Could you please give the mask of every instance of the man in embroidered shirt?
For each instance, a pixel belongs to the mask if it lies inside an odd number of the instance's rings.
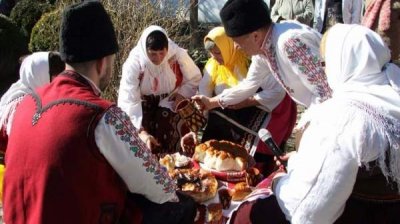
[[[105,89],[110,80],[113,64],[118,47],[115,32],[111,21],[105,10],[99,1],[85,1],[68,7],[63,13],[60,36],[60,54],[66,65],[66,70],[54,79],[52,83],[39,88],[36,93],[26,95],[16,110],[6,152],[6,168],[4,190],[4,218],[6,223],[115,223],[120,219],[126,198],[126,190],[142,195],[149,200],[156,203],[163,203],[178,200],[175,191],[176,186],[155,158],[139,138],[128,116],[111,102],[100,98],[101,91]],[[181,207],[173,214],[178,217],[193,216],[194,211]]]
[[[241,83],[233,88],[231,88],[212,98],[201,96],[196,96],[192,98],[205,105],[205,109],[211,109],[219,106],[224,107],[228,107],[241,101],[246,100],[256,92],[267,76],[273,75],[295,102],[299,103],[307,107],[313,104],[320,103],[331,97],[331,90],[328,86],[321,59],[319,52],[319,46],[321,37],[319,33],[309,27],[293,21],[276,24],[271,21],[268,11],[267,5],[261,0],[228,0],[221,10],[220,14],[222,22],[228,36],[232,37],[235,43],[244,50],[247,54],[252,56],[252,62],[246,79]]]

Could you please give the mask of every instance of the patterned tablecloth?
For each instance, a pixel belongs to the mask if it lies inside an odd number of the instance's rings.
[[[212,224],[222,224],[228,223],[231,216],[237,209],[240,205],[242,203],[246,201],[252,201],[260,198],[264,198],[269,197],[272,193],[271,189],[264,187],[268,185],[268,180],[265,180],[255,187],[250,195],[249,195],[242,201],[231,201],[231,206],[227,209],[222,209],[223,219],[218,222],[213,222]],[[211,223],[206,222],[207,206],[214,203],[220,203],[218,193],[217,193],[215,197],[209,200],[204,202],[199,206],[198,211],[198,215],[196,218],[196,224],[202,224],[204,223],[211,224]],[[218,180],[218,190],[225,188],[230,189],[235,185],[235,183],[231,183],[224,181]]]

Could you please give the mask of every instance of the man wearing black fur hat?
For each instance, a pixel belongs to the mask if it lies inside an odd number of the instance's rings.
[[[128,116],[112,102],[103,99],[99,96],[109,83],[118,46],[113,24],[101,3],[97,1],[85,1],[66,8],[62,17],[60,36],[60,54],[66,65],[66,70],[56,77],[53,82],[24,97],[15,114],[12,133],[9,137],[6,154],[6,170],[4,185],[4,218],[6,223],[115,223],[119,221],[126,199],[127,190],[142,195],[148,200],[158,204],[176,202],[178,198],[175,192],[176,186],[149,150],[139,138]],[[188,212],[182,208],[180,212]]]
[[[292,98],[296,102],[308,107],[318,104],[330,98],[332,93],[328,84],[319,50],[321,35],[316,31],[307,26],[294,21],[287,21],[275,24],[271,20],[268,7],[263,0],[228,0],[219,13],[226,32],[243,51],[252,57],[252,62],[245,80],[238,85],[212,98],[200,95],[191,97],[206,109],[212,109],[216,107],[228,108],[237,102],[244,101],[240,104],[246,104],[249,99],[260,87],[266,77],[272,75],[281,85]],[[273,196],[268,199],[258,203],[254,201],[246,203],[242,206],[239,214],[250,214],[253,223],[285,223],[285,218]],[[233,223],[248,223],[249,219],[239,219],[242,217],[235,217]],[[311,115],[303,117],[299,125],[304,125]]]
[[[331,97],[331,90],[328,85],[324,71],[322,59],[319,52],[319,47],[321,36],[319,33],[307,26],[294,21],[288,21],[276,24],[272,22],[269,13],[269,9],[263,0],[228,0],[219,13],[227,35],[231,37],[237,45],[245,51],[248,55],[252,56],[252,62],[246,79],[237,86],[226,91],[217,96],[212,98],[208,98],[204,96],[197,96],[192,97],[204,105],[206,109],[211,109],[217,107],[228,107],[243,100],[249,100],[248,98],[254,94],[269,75],[273,75],[295,102],[299,103],[307,107],[322,102]]]

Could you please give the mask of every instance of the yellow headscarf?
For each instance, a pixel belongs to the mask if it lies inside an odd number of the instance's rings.
[[[240,50],[235,48],[233,40],[227,36],[223,27],[214,27],[208,34],[204,39],[204,41],[209,40],[213,41],[220,50],[223,58],[224,64],[222,65],[214,59],[210,58],[207,62],[204,69],[211,75],[212,81],[211,85],[215,86],[219,84],[224,84],[229,87],[232,87],[238,84],[239,80],[243,79],[246,77],[249,64],[249,60],[247,56]]]

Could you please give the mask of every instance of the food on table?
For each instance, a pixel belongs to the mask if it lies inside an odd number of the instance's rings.
[[[172,170],[175,168],[175,164],[174,160],[171,155],[168,154],[166,155],[162,158],[161,157],[159,161],[162,166],[166,167],[168,172],[174,171]]]
[[[190,162],[192,160],[188,157],[184,155],[182,155],[179,153],[174,153],[173,155],[172,153],[173,160],[174,158],[175,166],[175,167],[179,167],[178,168],[187,166]]]
[[[248,154],[245,148],[237,144],[233,143],[229,141],[224,141],[210,140],[196,146],[195,151],[193,157],[194,160],[203,163],[207,167],[219,171],[241,171],[246,169],[248,164]]]
[[[203,202],[215,197],[217,191],[218,183],[215,177],[210,173],[204,171],[200,169],[176,169],[171,173],[171,177],[176,179],[179,190],[188,195],[192,197],[195,201],[199,202]]]
[[[234,201],[240,201],[242,200],[248,195],[252,192],[251,188],[248,186],[246,182],[238,182],[231,191],[232,199]]]
[[[215,222],[221,220],[222,216],[222,205],[219,203],[212,203],[207,206],[207,214],[206,221],[209,222]]]
[[[172,172],[173,170],[173,169],[187,166],[190,162],[191,160],[190,158],[180,154],[181,153],[175,153],[173,154],[166,154],[162,159],[161,157],[159,161],[161,165],[167,168],[168,172]]]
[[[222,208],[225,209],[229,209],[231,202],[232,196],[230,194],[229,190],[225,188],[221,188],[223,189],[218,190],[218,194],[220,203],[222,204]]]

